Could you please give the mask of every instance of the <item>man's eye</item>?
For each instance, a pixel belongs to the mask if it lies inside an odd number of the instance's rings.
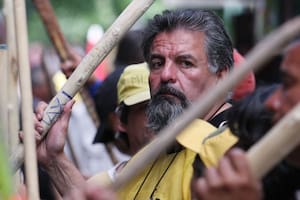
[[[151,61],[150,66],[151,69],[158,69],[163,65],[162,61]]]
[[[193,63],[189,61],[182,61],[182,66],[186,68],[194,66],[193,65]]]

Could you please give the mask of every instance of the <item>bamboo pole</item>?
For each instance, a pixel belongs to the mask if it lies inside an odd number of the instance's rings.
[[[4,137],[0,138],[4,140],[5,141],[1,143],[5,146],[6,151],[8,148],[9,140],[8,117],[8,110],[7,108],[8,100],[7,96],[8,92],[8,81],[7,74],[8,76],[7,67],[8,66],[7,59],[7,46],[4,44],[0,44],[0,72],[1,70],[0,77],[1,82],[0,87],[0,119],[1,117],[0,126],[0,133],[4,133],[1,135]]]
[[[18,77],[17,56],[16,39],[15,22],[15,18],[13,6],[13,1],[9,0],[4,0],[4,11],[6,26],[6,32],[7,54],[8,58],[7,59],[7,75],[8,81],[7,98],[7,102],[6,106],[8,111],[7,115],[8,125],[8,152],[11,154],[18,144],[19,140],[18,134],[20,127],[20,122],[19,115],[20,111],[19,107],[18,82],[19,75]],[[19,188],[21,181],[21,173],[16,173],[14,177],[14,184],[15,188]]]
[[[208,89],[204,94],[177,119],[171,124],[160,132],[157,137],[149,144],[131,166],[131,168],[124,168],[118,176],[112,186],[115,190],[121,187],[139,172],[149,163],[155,159],[158,155],[170,145],[172,144],[176,137],[190,122],[196,118],[202,118],[213,106],[215,101],[226,97],[227,93],[238,83],[242,80],[244,76],[253,70],[257,70],[261,66],[268,60],[273,57],[275,52],[278,52],[289,41],[300,33],[300,16],[292,19],[270,34],[250,51],[250,52],[246,57],[245,62],[242,63],[217,85],[216,87]]]
[[[70,51],[70,47],[66,40],[61,31],[55,15],[52,7],[49,1],[47,0],[32,0],[41,18],[48,35],[59,57],[61,62],[63,62],[69,59],[72,59]]]
[[[47,31],[49,37],[52,42],[59,57],[61,62],[67,61],[68,59],[73,60],[75,59],[72,54],[70,50],[70,46],[62,33],[53,9],[49,1],[50,0],[32,0],[35,5],[40,16]],[[89,94],[86,89],[86,87],[82,87],[79,92],[83,102],[96,128],[98,128],[100,124],[100,121],[96,112],[95,106],[94,102]],[[119,162],[113,152],[111,146],[104,144],[106,151],[110,158],[113,164],[117,164]],[[71,156],[75,162],[76,166],[78,166],[78,161],[76,165],[77,159],[73,149],[73,146],[69,137],[67,137],[67,142],[70,148]]]
[[[31,80],[29,59],[28,48],[28,39],[27,26],[26,15],[25,0],[14,0],[14,4],[16,24],[16,35],[18,51],[19,63],[20,80],[21,98],[22,123],[24,134],[25,156],[25,168],[27,191],[27,196],[29,200],[38,200],[39,198],[38,182],[37,167],[36,148],[34,130],[32,114],[32,107],[33,103],[32,92]]]
[[[106,32],[101,39],[95,46],[82,60],[76,69],[62,88],[52,100],[46,109],[42,120],[44,128],[44,131],[41,137],[45,137],[47,132],[52,124],[54,123],[61,113],[66,102],[70,101],[78,91],[85,83],[89,77],[93,72],[99,64],[112,49],[122,37],[142,14],[151,6],[154,0],[133,0],[121,14]],[[10,159],[11,165],[14,170],[19,168],[24,159],[24,149],[23,145],[19,145],[11,156]]]
[[[252,173],[257,179],[261,179],[271,168],[282,160],[286,156],[296,147],[300,144],[299,129],[300,131],[300,103],[281,120],[256,144],[247,152],[247,155]]]
[[[15,19],[13,5],[13,1],[9,0],[4,0],[4,10],[6,25],[7,51],[8,50],[7,54],[8,58],[8,64],[7,68],[8,70],[7,74],[8,80],[8,86],[7,95],[8,101],[6,105],[8,109],[8,128],[9,140],[8,144],[9,148],[8,147],[8,152],[12,153],[13,149],[17,147],[18,141],[18,132],[20,127],[19,114],[18,91],[18,75],[17,58],[17,54],[15,28]]]
[[[63,62],[67,60],[68,59],[73,59],[69,49],[69,45],[67,43],[60,30],[51,5],[49,1],[47,0],[33,0],[33,2],[42,20],[47,32],[50,39],[53,44],[61,62]],[[71,141],[70,138],[69,134],[67,134],[66,141],[70,150],[70,153],[71,159],[76,167],[80,169],[77,156],[76,155],[74,150],[74,146]],[[52,81],[50,78],[48,78],[51,88],[54,88]],[[55,91],[53,91],[53,95],[51,96],[55,96]],[[49,77],[49,72],[48,74],[47,72],[47,77]]]

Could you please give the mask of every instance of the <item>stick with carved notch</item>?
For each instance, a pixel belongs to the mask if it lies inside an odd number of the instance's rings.
[[[59,57],[61,62],[64,62],[68,60],[73,60],[75,59],[73,55],[70,50],[70,46],[62,33],[53,9],[49,1],[50,0],[33,0],[33,4],[34,3],[46,29],[49,37],[52,42]],[[94,103],[90,96],[85,87],[84,87],[79,90],[80,95],[93,122],[96,128],[100,125],[100,121],[96,112]],[[107,152],[111,160],[115,164],[119,163],[111,148],[108,144],[104,144]],[[73,149],[73,145],[72,145],[69,137],[67,137],[67,141],[69,145],[72,159],[73,159],[75,165],[78,166],[78,160]]]
[[[85,83],[96,68],[122,37],[139,18],[152,4],[155,0],[133,0],[125,9],[111,26],[105,33],[99,42],[95,46],[83,59],[59,92],[57,94],[51,101],[45,111],[42,122],[43,122],[44,131],[42,135],[43,139],[46,136],[47,132],[51,126],[57,119],[63,111],[63,106],[74,97],[74,96]],[[24,149],[21,143],[15,150],[13,154],[10,157],[11,165],[14,171],[20,167],[23,162],[24,158]]]

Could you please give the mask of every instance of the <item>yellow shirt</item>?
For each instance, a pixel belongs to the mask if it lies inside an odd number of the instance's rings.
[[[178,142],[186,148],[177,153],[168,154],[160,156],[158,159],[149,165],[136,177],[125,186],[118,193],[120,199],[138,199],[143,200],[152,198],[153,199],[158,199],[162,200],[166,199],[171,200],[186,200],[191,199],[190,184],[193,173],[193,163],[196,155],[199,154],[205,165],[208,166],[215,165],[220,157],[238,140],[228,132],[222,132],[218,134],[215,134],[216,128],[211,125],[207,122],[197,119],[180,134],[177,138]],[[132,158],[138,159],[139,153]],[[130,167],[130,160],[128,164],[126,167]]]
[[[192,177],[193,173],[193,168],[191,164],[194,160],[196,155],[194,152],[187,149],[180,151],[180,152],[164,155],[147,167],[143,171],[140,175],[135,178],[121,190],[118,194],[121,199],[134,199],[138,200],[151,199],[149,198],[162,200],[165,199],[170,199],[175,200],[190,199],[190,181]]]

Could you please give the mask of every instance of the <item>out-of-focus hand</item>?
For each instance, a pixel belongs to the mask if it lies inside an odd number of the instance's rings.
[[[73,49],[71,49],[70,54],[68,59],[61,63],[61,69],[64,74],[65,74],[66,78],[69,78],[71,75],[75,70],[80,63],[83,57]],[[92,74],[87,81],[87,84],[93,84],[97,79],[95,75],[93,74]]]
[[[61,64],[61,69],[63,73],[64,73],[67,78],[69,78],[73,72],[82,60],[82,56],[81,56],[73,49],[71,49],[70,52],[70,54],[67,60],[63,61]]]
[[[93,185],[87,185],[86,187],[74,189],[63,198],[66,200],[117,200],[116,194],[111,190],[110,189],[97,186]]]
[[[203,177],[198,179],[192,184],[192,188],[196,199],[207,200],[258,200],[262,199],[262,191],[260,182],[252,175],[248,164],[246,158],[245,153],[238,149],[233,149],[225,156],[221,159],[219,164],[215,169],[214,167],[207,169]]]

